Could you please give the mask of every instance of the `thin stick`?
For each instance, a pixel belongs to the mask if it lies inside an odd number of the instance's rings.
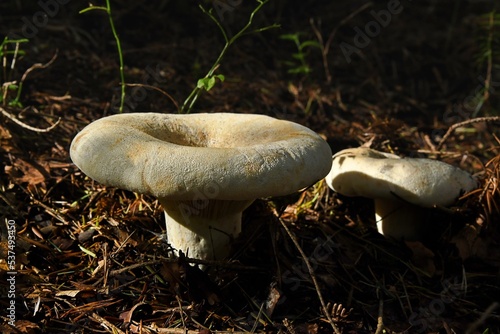
[[[23,83],[31,72],[36,69],[44,69],[48,67],[54,62],[57,57],[58,53],[58,51],[56,51],[52,57],[48,62],[44,64],[40,63],[36,63],[26,70],[21,78],[20,83]]]
[[[154,261],[149,261],[141,263],[137,263],[123,268],[110,271],[108,276],[110,277],[114,277],[128,271],[138,268],[150,265],[158,264],[162,263],[162,260],[152,260]]]
[[[318,284],[316,278],[314,271],[310,264],[309,260],[307,259],[306,255],[300,246],[297,240],[281,218],[278,218],[281,224],[287,233],[297,249],[300,253],[307,267],[313,283],[315,287],[320,302],[324,313],[331,325],[333,329],[336,334],[341,334],[341,333],[335,324],[328,311],[328,309],[325,303]]]
[[[327,83],[331,83],[332,76],[328,64],[328,55],[332,41],[337,32],[339,28],[345,24],[354,17],[366,9],[372,6],[374,4],[371,2],[367,2],[369,3],[364,4],[360,7],[351,13],[340,22],[332,31],[329,36],[326,42],[324,42],[323,38],[320,31],[316,25],[313,19],[310,19],[310,23],[314,33],[321,47],[322,57],[323,61],[323,65],[325,72]]]
[[[18,125],[26,129],[30,130],[34,132],[43,133],[48,132],[55,128],[60,122],[62,118],[60,118],[52,125],[44,129],[33,127],[19,120],[13,115],[9,113],[4,109],[0,106],[0,110],[3,115],[11,120]]]
[[[177,110],[179,109],[179,107],[177,101],[169,94],[163,90],[157,87],[151,85],[143,84],[139,84],[129,83],[131,84],[126,84],[126,86],[133,87],[143,87],[153,89],[159,92],[169,98],[174,105]]]
[[[181,300],[180,299],[178,295],[176,295],[176,299],[178,303],[179,307],[179,315],[181,319],[182,325],[184,329],[188,329],[186,327],[186,323],[184,317],[182,306]]]
[[[490,116],[488,117],[481,117],[469,119],[465,121],[454,124],[450,126],[445,134],[439,143],[436,147],[436,150],[440,150],[445,141],[448,139],[455,129],[466,125],[478,123],[483,122],[500,122],[500,116]]]
[[[37,205],[41,206],[47,213],[61,222],[68,226],[70,225],[68,221],[60,214],[56,211],[58,210],[53,209],[39,200],[35,198],[34,197],[28,190],[23,187],[20,187],[25,193],[29,195],[31,200]]]

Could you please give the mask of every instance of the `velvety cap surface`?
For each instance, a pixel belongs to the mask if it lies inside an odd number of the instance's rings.
[[[85,127],[73,140],[70,150],[71,159],[85,174],[103,184],[164,198],[183,200],[202,194],[210,193],[212,198],[231,200],[244,200],[270,196],[279,196],[292,193],[321,179],[331,170],[331,151],[328,144],[315,132],[298,124],[262,115],[221,113],[193,114],[129,113],[104,117]]]

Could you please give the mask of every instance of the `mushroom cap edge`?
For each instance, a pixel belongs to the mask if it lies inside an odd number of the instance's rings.
[[[330,188],[346,196],[358,196],[372,198],[399,200],[423,207],[446,206],[453,204],[461,194],[472,190],[478,186],[478,181],[467,172],[459,168],[441,161],[419,158],[401,158],[393,154],[376,151],[371,148],[358,148],[342,150],[332,157],[332,169],[325,178],[327,183]]]
[[[129,113],[104,117],[88,125],[73,139],[70,149],[71,160],[87,175],[103,184],[167,199],[187,200],[195,198],[204,199],[245,200],[261,197],[286,195],[310,185],[324,177],[331,169],[331,150],[328,144],[315,132],[299,124],[262,115],[222,113],[190,114],[186,115],[153,113]],[[231,147],[229,141],[235,141],[238,147]]]

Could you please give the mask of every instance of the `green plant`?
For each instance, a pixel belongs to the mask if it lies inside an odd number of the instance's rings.
[[[196,101],[203,90],[209,91],[216,83],[216,78],[223,82],[225,78],[222,74],[215,75],[215,72],[220,65],[230,46],[236,42],[241,37],[246,34],[260,32],[273,28],[279,27],[279,25],[275,24],[250,31],[248,31],[252,25],[255,14],[270,0],[257,0],[258,4],[256,8],[251,13],[245,26],[238,31],[235,35],[229,38],[225,30],[220,23],[215,17],[212,12],[212,9],[207,10],[201,5],[199,6],[201,10],[213,20],[221,32],[225,40],[225,44],[216,60],[210,69],[204,77],[198,80],[196,87],[192,91],[181,106],[180,113],[189,113],[192,109]]]
[[[0,58],[2,62],[2,72],[0,92],[0,114],[11,120],[11,121],[24,128],[36,132],[46,132],[50,131],[58,125],[60,121],[60,117],[55,123],[48,127],[43,129],[33,127],[23,122],[7,111],[8,108],[3,107],[18,108],[23,108],[23,105],[20,100],[23,84],[30,72],[36,69],[45,68],[52,64],[56,57],[55,55],[45,64],[38,63],[34,64],[26,70],[18,81],[12,78],[17,62],[21,56],[25,55],[25,51],[20,48],[20,44],[29,42],[29,40],[24,38],[18,39],[10,39],[9,37],[5,37],[0,45]]]
[[[20,101],[20,97],[22,89],[23,80],[19,81],[13,80],[12,77],[17,61],[21,56],[25,55],[25,51],[20,48],[21,43],[27,43],[29,39],[18,39],[12,40],[7,37],[6,36],[0,45],[0,58],[2,62],[2,80],[0,100],[0,104],[3,106],[18,107],[22,108],[22,104]]]
[[[492,11],[479,17],[478,23],[479,33],[479,41],[480,49],[476,59],[476,64],[480,69],[484,67],[486,68],[486,78],[485,76],[482,89],[478,90],[473,100],[475,107],[471,117],[475,118],[485,102],[489,100],[492,89],[491,85],[494,81],[492,77],[493,70],[500,70],[500,14],[493,10]]]
[[[106,0],[106,6],[95,6],[91,5],[84,9],[79,12],[80,14],[88,12],[92,10],[102,10],[106,12],[108,16],[110,25],[116,44],[118,54],[119,58],[119,67],[121,86],[121,92],[119,112],[123,112],[123,110],[125,99],[125,91],[126,85],[125,81],[124,68],[123,52],[122,51],[121,42],[115,27],[111,12],[111,7],[110,0]]]
[[[224,75],[220,74],[217,75],[214,75],[210,77],[205,77],[201,79],[198,80],[197,84],[197,88],[202,89],[206,89],[204,90],[209,91],[215,85],[216,81],[216,79],[219,79],[222,83],[225,79]]]
[[[213,16],[212,9],[207,10],[201,5],[199,5],[200,9],[214,21],[221,32],[225,40],[225,44],[218,57],[210,69],[204,77],[198,80],[195,87],[186,99],[180,108],[178,113],[189,113],[192,109],[202,91],[208,91],[213,88],[218,78],[222,83],[225,79],[225,76],[221,74],[215,74],[215,72],[220,65],[230,46],[241,37],[246,34],[259,32],[280,26],[275,24],[265,27],[256,29],[252,31],[248,31],[252,25],[255,14],[270,0],[257,0],[258,4],[256,8],[251,13],[248,21],[244,27],[233,36],[230,39],[219,21]],[[124,72],[124,63],[121,43],[112,18],[110,0],[106,0],[106,6],[95,6],[91,5],[78,13],[82,14],[92,10],[102,10],[106,12],[108,16],[112,32],[116,42],[119,57],[121,85],[120,114],[123,110],[125,99],[125,90],[126,86]]]
[[[287,61],[283,62],[289,67],[288,73],[295,74],[308,74],[312,72],[312,69],[309,65],[306,60],[307,55],[310,47],[321,49],[321,45],[316,41],[312,40],[308,40],[303,42],[300,41],[300,33],[295,33],[293,34],[284,34],[279,37],[284,40],[289,40],[293,42],[297,48],[297,52],[292,54],[293,61]]]

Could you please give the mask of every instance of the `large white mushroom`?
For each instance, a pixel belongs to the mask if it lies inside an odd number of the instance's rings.
[[[421,208],[444,207],[452,205],[460,195],[475,189],[479,184],[469,173],[449,164],[437,160],[417,158],[402,158],[393,154],[380,152],[369,148],[360,147],[343,150],[333,155],[331,172],[326,176],[326,182],[331,189],[345,196],[358,196],[374,199],[377,225],[378,231],[385,236],[401,240],[413,240],[419,237],[419,230],[423,225],[421,221]]]
[[[240,233],[242,213],[256,198],[291,194],[320,180],[329,172],[331,165],[331,151],[329,145],[315,132],[298,124],[261,115],[221,113],[179,115],[152,113],[131,113],[104,117],[85,127],[73,140],[70,150],[72,160],[85,174],[103,184],[157,197],[165,210],[167,237],[172,247],[198,259],[222,259],[228,255],[231,240]]]

